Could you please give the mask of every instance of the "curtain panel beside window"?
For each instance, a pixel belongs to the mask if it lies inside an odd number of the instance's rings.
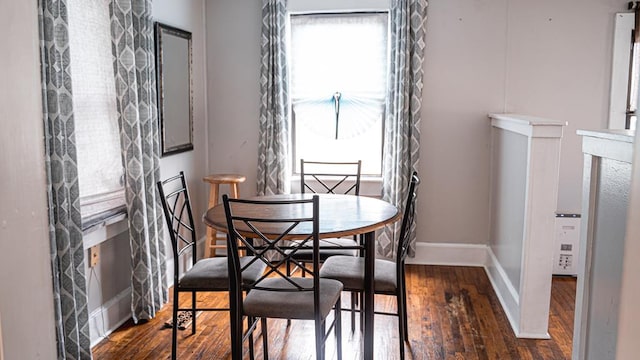
[[[290,193],[290,141],[289,86],[286,49],[287,7],[287,0],[263,0],[262,7],[262,35],[260,85],[261,102],[260,107],[257,182],[257,191],[258,195]]]
[[[423,80],[423,66],[424,60],[427,0],[391,0],[390,17],[390,35],[391,39],[389,81],[387,98],[383,174],[383,199],[397,206],[403,211],[403,203],[407,195],[409,180],[413,172],[418,170],[420,143],[420,129]],[[387,226],[377,240],[377,253],[388,258],[393,257],[401,225],[397,223],[392,226]],[[414,257],[416,237],[414,224],[410,230],[411,235],[409,256]]]
[[[45,139],[45,161],[49,214],[50,259],[51,258],[57,355],[57,359],[91,359],[86,283],[84,271],[84,257],[75,138],[75,128],[72,95],[71,71],[69,61],[69,40],[68,5],[66,0],[50,1],[38,0],[42,82],[43,110],[43,120]]]
[[[122,153],[120,168],[125,163],[126,194],[132,262],[132,313],[135,321],[152,318],[167,300],[166,261],[160,203],[155,191],[155,183],[159,178],[159,152],[151,0],[105,0],[95,3],[60,0],[48,1],[38,0],[42,76],[43,120],[45,139],[45,164],[47,177],[52,277],[58,359],[91,359],[81,211],[80,204],[81,182],[87,184],[93,180],[101,180],[102,172],[89,170],[87,180],[79,179],[76,134],[75,104],[81,114],[83,107],[100,106],[99,114],[89,114],[88,118],[105,115],[112,116],[114,100],[118,119],[117,138],[121,139],[118,153]],[[111,60],[112,72],[108,71],[109,64],[100,63],[98,68],[87,69],[89,75],[104,79],[115,76],[116,92],[107,89],[99,94],[79,91],[77,99],[72,90],[73,86],[82,83],[82,79],[74,79],[71,63],[80,61],[71,54],[69,21],[91,21],[83,18],[82,12],[71,14],[75,19],[69,19],[68,7],[90,5],[103,6],[102,12],[108,11],[110,38],[106,56]],[[107,186],[107,191],[111,191],[117,179]],[[106,98],[105,102],[92,103],[98,98]],[[97,65],[94,60],[88,60],[90,66]],[[113,139],[113,126],[109,130]],[[102,162],[101,167],[111,166]]]

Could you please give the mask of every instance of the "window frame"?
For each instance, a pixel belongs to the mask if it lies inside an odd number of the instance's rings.
[[[288,16],[291,18],[299,16],[345,16],[363,14],[386,14],[388,22],[389,9],[378,9],[376,10],[345,10],[323,11],[303,11],[292,13]],[[296,114],[295,110],[296,102],[292,94],[290,99],[289,110],[291,121],[290,127],[291,161],[292,162],[291,171],[294,178],[299,178],[300,174],[297,168],[299,163],[297,160],[296,133]],[[379,105],[381,108],[381,129],[380,164],[380,172],[376,174],[362,172],[362,178],[379,179],[382,177],[384,157],[384,153],[386,119],[387,92],[385,88],[385,94]],[[387,63],[386,76],[388,77],[389,50],[387,37]],[[289,34],[287,46],[291,46],[291,38]],[[291,21],[289,20],[289,27],[291,27]],[[318,159],[306,159],[309,160],[320,160]],[[387,36],[389,36],[388,31],[387,27]]]
[[[630,112],[632,77],[634,47],[639,45],[634,43],[634,33],[636,24],[635,17],[635,12],[615,13],[615,23],[613,39],[612,59],[610,85],[609,117],[608,124],[608,129],[630,129],[630,119],[634,114]],[[635,115],[639,112],[636,108]]]

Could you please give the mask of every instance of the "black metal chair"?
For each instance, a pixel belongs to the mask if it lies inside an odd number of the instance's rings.
[[[300,165],[300,190],[303,194],[309,192],[316,194],[346,194],[359,195],[360,188],[361,168],[361,161],[353,162],[329,162],[307,161],[301,158]],[[324,262],[328,257],[336,255],[342,255],[357,256],[359,247],[356,236],[352,238],[336,238],[324,239],[320,241],[319,262]],[[291,263],[294,263],[297,267],[301,269],[303,278],[305,276],[304,265],[311,262],[313,253],[310,249],[301,249],[291,256],[291,261],[287,263],[287,270],[290,275],[291,271]]]
[[[392,295],[396,297],[397,307],[397,313],[375,312],[378,314],[398,316],[399,324],[400,358],[404,360],[404,342],[408,340],[408,333],[405,274],[404,265],[408,250],[411,231],[415,219],[415,209],[417,196],[416,192],[419,181],[418,174],[414,171],[410,181],[395,257],[395,261],[380,259],[375,259],[375,271],[374,284],[376,294]],[[342,282],[344,286],[344,290],[362,294],[364,290],[364,257],[334,256],[326,260],[320,272],[321,278],[332,279]]]
[[[319,201],[318,196],[304,200],[270,201],[231,199],[225,195],[223,199],[229,232],[228,247],[228,255],[230,279],[230,290],[232,357],[241,360],[244,329],[244,317],[248,319],[248,333],[253,332],[259,317],[262,333],[264,358],[268,359],[267,318],[315,320],[316,359],[323,360],[325,352],[324,346],[329,333],[334,329],[338,355],[341,360],[341,299],[342,285],[338,280],[322,279],[318,276],[319,267],[318,256],[314,257],[313,265],[309,271],[313,278],[292,277],[286,274],[284,267],[289,256],[306,246],[310,245],[314,254],[319,252]],[[262,262],[267,266],[267,270],[256,282],[248,283],[243,281],[246,268],[258,262]],[[242,263],[238,254],[243,249],[256,255],[251,263]],[[265,255],[269,251],[274,251],[281,255],[281,259],[273,262]],[[333,308],[334,317],[327,330],[327,319]],[[284,241],[293,237],[299,240],[292,242]],[[253,345],[250,341],[250,353]]]
[[[197,239],[187,186],[182,170],[179,174],[163,181],[158,181],[157,186],[171,240],[174,260],[174,277],[172,321],[172,360],[177,358],[177,338],[178,312],[190,311],[192,334],[196,332],[196,311],[227,311],[229,308],[196,308],[196,293],[201,292],[228,292],[229,286],[228,266],[226,258],[217,258],[197,259]],[[254,281],[259,278],[266,268],[262,263],[252,263],[243,274],[245,281]],[[179,295],[182,291],[192,293],[191,302],[191,307],[183,308],[179,307]],[[190,251],[190,267],[180,277],[180,262],[181,256]],[[241,261],[246,264],[251,261],[250,257],[245,257]]]
[[[359,195],[360,191],[361,169],[361,160],[350,162],[307,161],[300,159],[300,190],[303,194],[308,192],[316,194],[342,194]],[[331,256],[341,255],[348,256],[357,256],[362,248],[358,243],[358,239],[355,235],[353,238],[332,238],[320,240],[319,262],[322,263]],[[291,256],[291,261],[287,262],[287,273],[291,273],[292,263],[295,264],[294,270],[298,268],[302,270],[302,277],[306,276],[305,266],[312,261],[312,251],[308,249],[301,249],[295,254]],[[351,297],[352,309],[358,305],[358,299],[354,292]],[[352,333],[355,329],[355,311],[351,311],[351,324]]]

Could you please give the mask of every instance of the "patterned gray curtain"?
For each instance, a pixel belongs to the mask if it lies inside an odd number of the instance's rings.
[[[155,189],[155,184],[159,179],[159,140],[156,101],[156,87],[152,12],[150,0],[111,0],[110,10],[114,59],[114,71],[116,79],[117,104],[126,184],[125,186],[130,236],[132,269],[132,309],[134,321],[153,318],[158,310],[167,302],[168,295],[167,288],[165,247],[162,235],[162,215],[159,199]]]
[[[418,167],[420,139],[420,114],[422,98],[427,0],[391,0],[390,13],[390,46],[389,89],[387,97],[383,170],[383,199],[398,206],[402,212],[411,173]],[[377,253],[385,257],[393,257],[396,248],[394,244],[400,229],[400,221],[393,226],[388,226],[378,238]],[[411,229],[412,236],[409,256],[415,256],[415,229]]]
[[[45,145],[45,162],[48,192],[50,252],[52,265],[55,319],[58,359],[91,359],[90,340],[84,260],[76,153],[69,52],[67,5],[65,0],[47,1],[38,1],[43,101]]]
[[[263,0],[262,17],[261,73],[260,82],[261,102],[260,106],[257,187],[257,195],[264,195],[290,192],[290,184],[289,119],[289,98],[288,89],[289,85],[287,65],[286,46],[286,33],[287,7],[286,0]]]

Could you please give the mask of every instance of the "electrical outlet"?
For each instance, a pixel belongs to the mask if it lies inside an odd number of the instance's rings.
[[[98,245],[97,245],[90,248],[89,251],[90,267],[93,267],[97,265],[99,261],[99,249]]]

